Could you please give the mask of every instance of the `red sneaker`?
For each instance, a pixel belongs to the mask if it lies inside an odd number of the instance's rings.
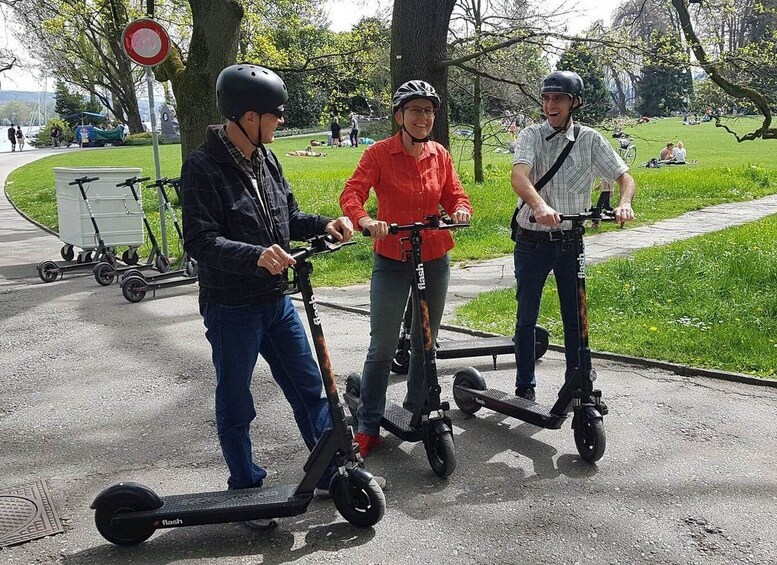
[[[381,444],[382,439],[380,435],[374,435],[360,432],[355,435],[354,441],[359,447],[359,451],[362,458],[366,458],[370,452]]]

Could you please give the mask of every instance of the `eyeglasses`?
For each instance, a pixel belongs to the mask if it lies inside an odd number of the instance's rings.
[[[435,108],[425,108],[414,106],[412,107],[405,107],[403,110],[410,112],[412,116],[419,117],[423,115],[430,117],[435,115]]]
[[[279,107],[268,111],[268,113],[273,115],[279,119],[283,118],[284,111],[285,111],[283,107]]]

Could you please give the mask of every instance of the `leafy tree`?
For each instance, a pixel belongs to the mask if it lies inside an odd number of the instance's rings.
[[[122,31],[126,24],[139,13],[131,8],[129,0],[102,0],[91,2],[80,0],[20,0],[13,2],[12,7],[23,29],[20,39],[32,51],[38,53],[43,62],[44,72],[88,92],[121,121],[127,124],[132,132],[143,131],[138,104],[136,90],[141,78],[139,67],[133,64],[123,51],[121,44]]]
[[[55,92],[55,112],[72,127],[81,121],[79,117],[73,117],[69,118],[67,117],[81,112],[102,113],[102,106],[92,97],[87,101],[81,94],[70,91],[65,83],[57,80]]]
[[[22,102],[14,101],[10,101],[0,106],[0,120],[2,120],[4,124],[24,125],[30,123],[33,110],[29,104]]]
[[[576,114],[577,119],[590,124],[598,123],[605,118],[611,106],[609,93],[605,85],[603,66],[599,64],[590,45],[580,41],[575,41],[565,50],[557,64],[557,69],[572,71],[578,73],[584,81],[584,95],[585,105]]]
[[[673,36],[667,35],[654,38],[653,42],[654,46],[642,69],[642,76],[639,85],[640,102],[638,108],[640,114],[650,116],[665,116],[674,111],[684,111],[688,109],[692,92],[692,78],[688,68],[689,62],[682,57],[683,50]]]

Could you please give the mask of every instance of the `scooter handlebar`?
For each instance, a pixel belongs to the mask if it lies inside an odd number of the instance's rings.
[[[85,176],[77,179],[73,181],[68,183],[68,185],[72,186],[80,184],[83,184],[99,180],[100,177],[91,177]]]
[[[120,183],[116,184],[116,187],[120,187],[127,186],[144,182],[150,180],[150,177],[131,177]]]
[[[357,243],[353,240],[345,241],[339,241],[329,234],[323,234],[307,240],[308,246],[297,248],[292,248],[290,254],[297,262],[311,256],[320,254],[333,252],[338,250],[345,246]]]
[[[399,225],[395,223],[389,224],[389,234],[397,234],[404,231],[437,230],[443,230],[470,227],[469,223],[444,224],[442,223],[429,223],[417,222],[413,224]],[[365,228],[361,230],[362,235],[366,237],[371,237],[371,232]]]
[[[578,214],[559,214],[561,221],[573,221],[582,222],[587,220],[608,221],[615,221],[616,219],[615,215],[609,212],[594,208],[594,209]],[[535,216],[529,216],[529,223],[537,223]]]

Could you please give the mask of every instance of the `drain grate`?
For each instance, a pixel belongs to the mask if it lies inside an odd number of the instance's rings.
[[[61,523],[52,503],[48,488],[45,482],[41,480],[0,491],[0,547],[18,544],[49,535],[64,532]]]

